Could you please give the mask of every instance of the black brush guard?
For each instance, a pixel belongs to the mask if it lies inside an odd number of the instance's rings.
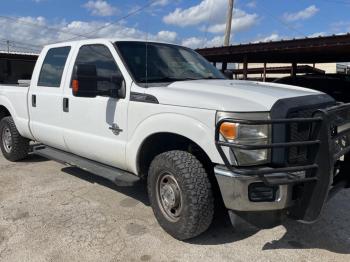
[[[267,186],[293,184],[303,184],[302,194],[290,212],[297,219],[307,222],[313,222],[318,218],[327,199],[328,195],[333,183],[335,165],[339,158],[350,152],[350,125],[346,127],[350,122],[350,104],[340,104],[328,108],[316,110],[310,118],[294,118],[263,120],[223,119],[217,123],[215,135],[215,140],[217,149],[227,169],[236,174],[258,176]],[[276,143],[250,145],[250,144],[237,143],[222,141],[219,130],[223,122],[241,123],[249,125],[279,125],[304,124],[309,123],[311,126],[308,140],[304,141]],[[263,166],[251,168],[232,166],[225,153],[222,147],[227,147],[231,149],[257,150],[260,149],[272,149],[281,148],[285,150],[294,147],[307,147],[307,163],[301,164],[286,164],[283,166]],[[304,175],[299,174],[304,171]]]

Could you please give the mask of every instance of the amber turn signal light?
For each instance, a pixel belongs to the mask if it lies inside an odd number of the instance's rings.
[[[78,80],[73,80],[72,83],[73,94],[77,94],[79,89],[79,84]]]
[[[229,140],[233,140],[237,138],[237,129],[238,125],[236,123],[224,122],[223,122],[220,127],[220,132],[222,136]]]

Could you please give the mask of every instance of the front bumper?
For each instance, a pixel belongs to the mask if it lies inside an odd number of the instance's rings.
[[[226,207],[236,211],[262,211],[277,210],[289,208],[290,212],[296,219],[306,222],[314,222],[319,216],[332,188],[340,177],[348,183],[350,174],[335,169],[340,158],[349,153],[350,149],[350,104],[341,104],[324,109],[317,110],[308,118],[294,118],[261,120],[224,119],[217,124],[216,131],[216,145],[225,165],[215,167],[215,173]],[[260,145],[254,145],[240,144],[222,141],[219,132],[220,124],[228,121],[254,125],[261,124],[276,126],[284,126],[286,131],[290,124],[310,124],[310,130],[307,140],[282,142]],[[302,163],[285,164],[284,166],[270,166],[251,168],[240,168],[232,166],[222,147],[227,147],[231,149],[238,148],[247,150],[268,149],[273,149],[277,148],[286,151],[290,148],[307,148],[307,161]],[[262,182],[267,186],[277,186],[276,196],[273,201],[259,202],[254,202],[249,199],[248,189],[250,185],[257,182]],[[296,197],[293,193],[295,185],[302,185],[302,192]],[[339,172],[341,176],[334,177]]]
[[[292,196],[292,185],[280,185],[276,186],[276,195],[273,201],[257,202],[253,202],[249,197],[249,186],[263,181],[258,176],[246,175],[242,175],[229,171],[226,167],[222,166],[216,166],[214,170],[221,192],[224,203],[227,208],[231,210],[240,211],[266,211],[279,210],[284,209],[289,207],[293,205]]]

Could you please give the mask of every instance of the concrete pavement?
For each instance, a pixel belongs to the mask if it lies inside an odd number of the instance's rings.
[[[215,220],[209,231],[194,240],[183,242],[173,239],[160,228],[149,205],[144,185],[128,188],[121,188],[79,169],[65,166],[58,163],[34,156],[21,163],[10,163],[0,156],[0,261],[125,261],[290,261],[350,261],[350,190],[339,193],[328,204],[320,221],[312,225],[302,225],[289,220],[283,225],[265,230],[237,230],[231,226],[228,218],[224,213],[220,218]]]

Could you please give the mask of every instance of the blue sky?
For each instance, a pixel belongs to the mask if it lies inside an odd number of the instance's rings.
[[[4,47],[4,40],[9,39],[13,48],[23,48],[39,49],[42,45],[70,39],[77,39],[87,37],[100,37],[145,38],[178,43],[192,47],[217,46],[222,44],[225,18],[226,14],[227,0],[150,0],[131,0],[127,1],[111,0],[2,0],[0,12],[0,49]],[[241,43],[273,40],[345,33],[350,31],[350,19],[348,14],[350,9],[350,0],[235,0],[235,6],[232,35],[232,43]],[[119,21],[120,18],[141,8],[141,11]]]

